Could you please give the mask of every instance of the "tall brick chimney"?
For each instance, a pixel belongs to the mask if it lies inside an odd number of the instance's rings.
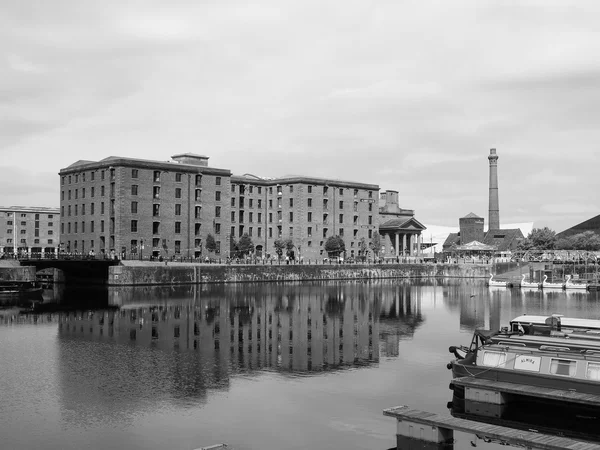
[[[495,148],[492,148],[488,157],[489,163],[489,211],[488,230],[500,229],[499,209],[498,190],[497,162],[498,158]]]

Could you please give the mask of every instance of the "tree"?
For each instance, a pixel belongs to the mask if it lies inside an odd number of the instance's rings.
[[[292,239],[288,237],[284,240],[285,244],[285,247],[287,251],[287,254],[290,254],[295,246]]]
[[[541,250],[551,250],[555,248],[557,238],[555,232],[547,227],[542,228],[534,228],[525,239],[518,244],[518,250],[528,250],[532,249]]]
[[[279,238],[274,241],[273,246],[274,244],[276,254],[277,254],[279,259],[283,258],[282,257],[284,248],[286,248],[286,241],[280,238]]]
[[[578,250],[595,251],[600,250],[600,236],[592,231],[586,231],[581,233],[558,239],[556,243],[556,249],[573,250]]]
[[[376,256],[378,256],[381,248],[381,235],[377,232],[375,232],[372,237],[371,242],[370,240],[369,246]]]
[[[251,253],[254,249],[254,245],[252,240],[248,234],[249,233],[244,233],[240,238],[238,242],[237,243],[237,250],[238,254],[242,256]]]
[[[206,238],[205,245],[205,247],[209,253],[212,253],[216,251],[216,243],[213,235],[212,234],[208,234]]]
[[[233,235],[231,235],[230,238],[230,257],[237,257],[239,256],[238,251],[238,244]]]
[[[330,236],[325,243],[324,247],[327,252],[329,256],[338,256],[345,251],[345,244],[342,238],[338,235],[339,236]]]
[[[369,246],[366,241],[365,237],[361,237],[358,244],[358,254],[360,259],[364,261],[366,258],[369,247]]]

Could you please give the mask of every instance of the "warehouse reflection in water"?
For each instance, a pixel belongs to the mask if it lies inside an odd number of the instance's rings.
[[[227,389],[234,374],[250,375],[272,371],[287,373],[292,376],[309,376],[331,371],[374,365],[383,356],[397,356],[400,339],[410,339],[423,320],[416,291],[408,285],[323,284],[245,285],[177,288],[129,288],[109,291],[109,302],[119,309],[63,313],[59,314],[59,337],[63,342],[60,348],[63,400],[70,403],[63,411],[78,411],[74,421],[86,420],[81,411],[91,394],[96,396],[94,416],[99,404],[105,404],[108,411],[115,413],[114,403],[122,403],[123,408],[139,410],[140,404],[158,399],[194,404],[200,399],[205,399],[208,391]],[[89,352],[93,340],[94,353]],[[99,341],[108,345],[98,347]]]

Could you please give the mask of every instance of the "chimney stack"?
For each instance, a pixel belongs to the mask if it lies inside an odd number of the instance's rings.
[[[498,190],[497,162],[498,158],[495,148],[492,148],[488,157],[489,163],[489,211],[488,230],[500,229],[499,209]]]

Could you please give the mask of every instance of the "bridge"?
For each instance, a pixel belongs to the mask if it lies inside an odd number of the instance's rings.
[[[79,284],[83,283],[90,284],[106,284],[108,280],[109,266],[116,266],[120,264],[119,260],[113,259],[107,259],[84,256],[64,256],[66,257],[48,258],[18,258],[20,266],[32,266],[36,268],[36,273],[48,269],[59,269],[63,274],[65,283],[74,283]]]

